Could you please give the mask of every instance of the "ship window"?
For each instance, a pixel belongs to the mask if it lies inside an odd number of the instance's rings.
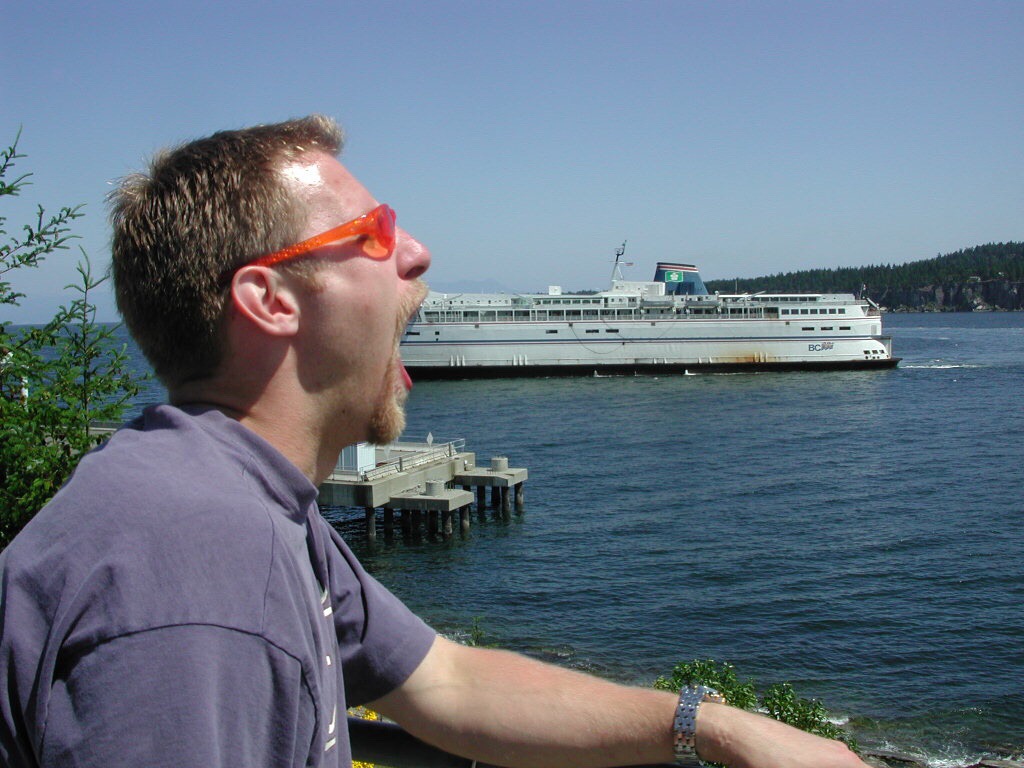
[[[599,329],[588,329],[587,328],[586,333],[599,333]]]
[[[832,326],[824,327],[824,326],[820,328],[823,331],[832,331],[833,329],[833,327]]]
[[[620,329],[614,328],[607,328],[609,329],[605,329],[607,333],[618,333]]]
[[[838,311],[839,314],[846,314],[846,309],[844,308],[840,308]]]
[[[815,329],[812,327],[802,327],[802,330],[805,331],[812,331]]]
[[[809,310],[807,309],[801,309],[800,311],[801,315],[807,315],[809,314]]]
[[[547,335],[548,334],[554,334],[558,333],[558,330],[556,329],[550,329],[546,330]]]
[[[421,332],[415,331],[408,331],[407,330],[406,335],[411,336],[419,336]]]
[[[837,309],[833,308],[830,308],[828,311],[829,314],[835,314],[837,313]]]
[[[839,329],[842,330],[851,330],[851,327],[849,326],[840,326]]]

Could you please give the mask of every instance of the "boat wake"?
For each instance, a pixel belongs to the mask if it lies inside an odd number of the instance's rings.
[[[955,369],[964,369],[981,368],[982,366],[975,364],[951,364],[936,363],[932,364],[905,364],[901,367],[905,369],[932,369],[936,370]]]

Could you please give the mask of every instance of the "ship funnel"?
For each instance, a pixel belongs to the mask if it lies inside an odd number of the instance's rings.
[[[654,280],[666,284],[665,292],[669,295],[708,295],[708,292],[695,265],[663,262],[657,262]]]

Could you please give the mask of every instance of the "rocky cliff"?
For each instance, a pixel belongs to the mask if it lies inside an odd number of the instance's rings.
[[[1002,310],[1024,310],[1024,282],[1000,279],[970,281],[963,283],[935,284],[917,288],[887,287],[873,291],[869,286],[864,295],[881,306],[893,311],[979,311]]]

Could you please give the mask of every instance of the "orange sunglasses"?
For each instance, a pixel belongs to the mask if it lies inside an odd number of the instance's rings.
[[[227,283],[235,273],[244,266],[273,266],[308,253],[318,248],[352,237],[363,237],[362,250],[367,257],[378,260],[387,259],[394,250],[396,239],[396,212],[386,204],[381,204],[367,213],[301,242],[262,256],[223,273],[220,278],[221,283]]]

